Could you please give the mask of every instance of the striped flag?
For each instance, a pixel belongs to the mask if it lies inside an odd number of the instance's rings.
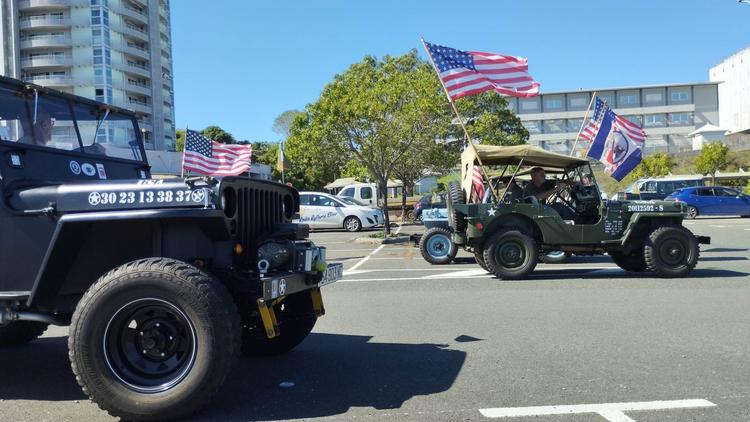
[[[538,95],[540,84],[533,79],[528,72],[528,60],[524,58],[484,52],[469,52],[425,42],[428,51],[438,71],[441,80],[449,96],[452,101],[467,96],[475,95],[488,90],[493,90],[503,95],[515,97],[530,97]]]
[[[190,130],[186,130],[186,138],[183,159],[183,166],[184,170],[211,176],[229,176],[238,175],[249,171],[251,166],[252,144],[242,145],[229,145],[216,142],[209,139],[197,132]]]
[[[597,98],[597,107],[601,106],[601,114],[599,115],[595,112],[594,118],[587,128],[591,127],[586,139],[592,140],[587,155],[603,163],[607,174],[619,181],[629,174],[642,160],[642,151],[645,144],[646,134],[639,126],[614,113],[606,104]]]
[[[475,165],[473,168],[472,178],[472,182],[473,190],[472,188],[470,203],[478,203],[482,202],[485,193],[485,189],[482,175],[481,170],[479,166]]]

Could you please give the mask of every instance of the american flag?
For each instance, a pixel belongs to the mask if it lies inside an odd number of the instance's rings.
[[[437,69],[442,82],[449,96],[452,101],[462,97],[474,95],[489,90],[493,90],[503,95],[515,97],[530,97],[538,95],[540,85],[528,74],[528,60],[524,58],[491,53],[477,52],[467,52],[456,49],[424,42]]]
[[[485,189],[482,175],[481,170],[479,166],[475,165],[473,168],[472,177],[472,182],[473,188],[471,192],[471,197],[470,202],[474,203],[478,203],[482,202],[485,193]]]
[[[618,115],[612,111],[606,103],[597,97],[596,99],[593,117],[580,133],[580,137],[588,141],[592,141],[596,136],[601,126],[602,122],[606,117],[614,120],[614,127],[627,134],[628,138],[641,145],[645,144],[646,135],[642,128],[623,117]]]
[[[212,141],[199,133],[191,130],[186,130],[186,138],[183,159],[183,166],[185,170],[212,176],[228,176],[237,175],[249,171],[251,165],[252,145],[228,145]]]

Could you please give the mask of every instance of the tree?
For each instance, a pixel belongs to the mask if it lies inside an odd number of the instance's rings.
[[[390,233],[387,203],[387,182],[398,162],[408,153],[415,153],[413,147],[427,141],[435,142],[447,133],[450,123],[450,111],[437,80],[429,64],[419,59],[416,49],[400,57],[386,56],[381,60],[368,56],[358,63],[352,65],[324,88],[319,99],[306,107],[307,122],[295,116],[288,145],[290,159],[293,163],[292,150],[295,136],[319,141],[327,156],[344,151],[343,156],[354,158],[365,167],[378,183],[383,200],[386,233]]]
[[[521,120],[509,109],[505,98],[492,91],[488,91],[479,95],[463,98],[456,101],[456,107],[465,122],[469,135],[473,140],[483,144],[496,145],[514,145],[525,144],[529,138],[528,130],[522,124]],[[454,125],[453,133],[456,138],[465,138],[462,130],[459,125]]]
[[[184,150],[185,138],[185,131],[181,129],[177,129],[176,132],[175,151],[178,152],[183,152]]]
[[[627,176],[631,182],[645,177],[658,177],[668,175],[677,164],[672,157],[665,153],[656,153],[643,158],[642,162]]]
[[[280,135],[285,139],[289,137],[290,133],[290,128],[294,117],[302,111],[292,109],[285,111],[275,118],[272,128],[274,132]]]
[[[350,159],[350,155],[345,145],[325,136],[319,125],[312,123],[311,114],[306,111],[295,116],[290,127],[290,135],[285,144],[285,155],[291,165],[285,173],[286,180],[292,182],[296,187],[311,190],[322,190],[325,185],[340,176],[342,170]]]
[[[206,137],[214,141],[221,143],[228,144],[232,144],[236,143],[235,138],[228,132],[217,126],[212,125],[207,127],[200,132]]]
[[[696,171],[702,174],[707,174],[712,176],[712,184],[716,185],[715,176],[717,171],[724,170],[728,164],[728,159],[727,157],[729,149],[726,145],[720,142],[704,144],[700,154],[694,159],[693,164]]]

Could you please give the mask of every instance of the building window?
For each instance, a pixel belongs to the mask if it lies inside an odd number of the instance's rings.
[[[539,121],[525,121],[521,123],[523,124],[523,126],[528,130],[530,134],[538,134],[542,133],[542,126]]]
[[[640,115],[631,115],[627,116],[623,116],[625,119],[639,126],[639,127],[643,127],[643,117]]]
[[[544,123],[544,133],[560,133],[566,131],[566,125],[565,120],[545,120]]]
[[[531,111],[535,111],[539,108],[538,107],[537,99],[531,98],[532,99],[527,99],[523,98],[525,99],[520,99],[521,112],[522,111],[527,112]]]
[[[644,96],[644,103],[649,104],[661,104],[663,101],[663,96],[661,92],[651,92],[649,93],[645,93]]]
[[[568,132],[574,132],[578,133],[581,128],[582,123],[584,119],[569,119],[567,122],[567,126]]]
[[[562,97],[552,97],[550,98],[545,98],[544,101],[544,106],[545,110],[561,110],[563,107]]]
[[[572,110],[581,110],[585,109],[588,105],[589,100],[587,96],[576,96],[574,97],[569,97],[569,109]]]
[[[687,126],[692,125],[692,113],[673,113],[669,114],[669,126]]]
[[[675,103],[678,102],[684,102],[689,101],[689,94],[687,90],[675,90],[671,92],[670,96],[671,102]]]
[[[666,119],[664,114],[650,114],[644,116],[644,127],[663,127],[666,123]]]
[[[633,93],[628,93],[624,94],[618,94],[618,107],[632,107],[638,105],[637,95]]]

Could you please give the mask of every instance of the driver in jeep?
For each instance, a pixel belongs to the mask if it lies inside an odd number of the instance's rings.
[[[525,187],[523,191],[523,198],[534,197],[542,204],[551,196],[560,193],[571,184],[566,181],[562,180],[556,182],[552,180],[547,180],[545,170],[540,167],[535,167],[530,170],[531,181]],[[575,214],[570,208],[558,202],[547,205],[556,210],[563,220],[575,220]]]

